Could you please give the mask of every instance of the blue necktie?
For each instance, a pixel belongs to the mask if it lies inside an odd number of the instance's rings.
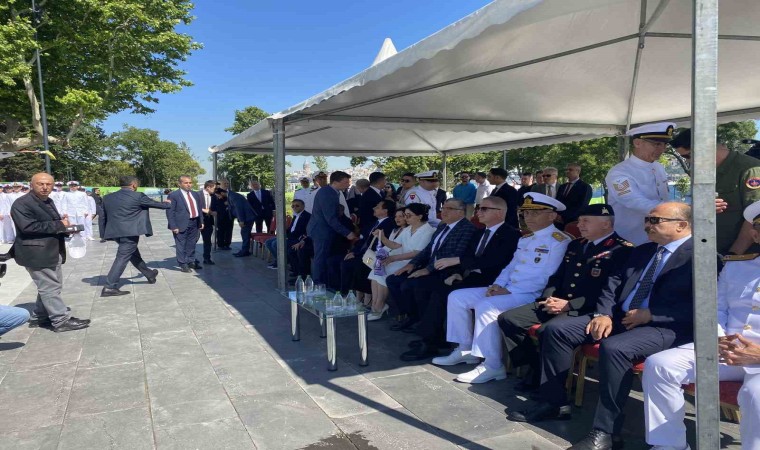
[[[666,247],[660,247],[657,251],[653,258],[653,260],[647,271],[641,281],[638,289],[630,303],[629,310],[638,309],[646,298],[650,295],[651,290],[653,286],[655,272],[661,261]]]

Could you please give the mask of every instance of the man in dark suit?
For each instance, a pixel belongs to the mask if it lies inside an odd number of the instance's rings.
[[[217,234],[216,237],[217,248],[220,250],[231,250],[232,233],[234,225],[234,221],[230,212],[229,203],[226,193],[229,188],[229,184],[226,180],[222,180],[216,183],[216,188],[222,189],[226,192],[223,198],[217,195],[215,189],[211,201],[211,211],[214,216]]]
[[[201,230],[201,234],[203,241],[203,263],[209,265],[215,264],[211,259],[212,242],[215,222],[214,213],[212,206],[215,199],[214,194],[216,184],[213,180],[209,180],[204,183],[202,191],[200,191],[201,203],[201,208],[203,220],[203,226]]]
[[[507,170],[500,168],[491,168],[488,173],[487,178],[490,183],[495,186],[490,195],[503,198],[507,205],[507,211],[506,222],[514,228],[519,228],[518,213],[518,197],[516,189],[505,182],[508,175]]]
[[[528,171],[521,173],[520,183],[520,187],[517,191],[519,205],[522,205],[523,197],[524,194],[531,191],[533,184],[533,173]]]
[[[311,217],[311,214],[305,211],[305,201],[298,199],[294,199],[291,203],[291,207],[293,214],[290,225],[286,230],[286,244],[288,259],[291,263],[291,267],[298,267],[293,264],[293,257],[297,257],[297,251],[292,247],[306,239],[306,228]],[[277,269],[277,237],[272,237],[263,243],[272,255],[273,261],[267,268],[273,269]],[[296,269],[292,271],[298,272]]]
[[[31,192],[20,197],[13,202],[10,213],[16,229],[16,238],[9,254],[14,257],[18,265],[26,268],[37,288],[38,292],[34,313],[38,325],[51,326],[57,332],[76,330],[88,327],[90,322],[71,316],[61,297],[63,278],[61,266],[66,261],[65,236],[70,233],[67,229],[70,225],[67,216],[61,216],[56,209],[53,201],[49,196],[53,188],[54,178],[45,172],[34,174],[31,181]]]
[[[693,340],[693,314],[691,208],[684,203],[668,202],[656,206],[646,218],[645,230],[651,241],[634,249],[629,259],[620,270],[610,276],[598,300],[594,313],[575,317],[558,317],[547,323],[541,337],[541,385],[539,390],[542,402],[531,410],[509,413],[508,418],[515,421],[532,422],[555,419],[567,419],[571,414],[564,385],[572,362],[574,349],[583,344],[600,342],[599,370],[600,374],[599,397],[592,430],[586,437],[570,448],[574,450],[609,450],[613,448],[613,436],[619,437],[623,423],[622,411],[629,394],[633,377],[632,369],[633,361]]]
[[[447,200],[442,208],[441,221],[427,246],[420,252],[407,264],[397,271],[398,275],[390,275],[386,278],[387,286],[401,314],[407,314],[407,319],[394,325],[391,329],[398,330],[408,329],[417,323],[420,319],[419,311],[414,301],[414,290],[429,290],[432,286],[436,286],[455,271],[447,267],[441,271],[435,267],[435,262],[440,259],[454,257],[461,257],[465,255],[472,237],[476,230],[475,226],[465,218],[466,206],[461,200],[451,198]]]
[[[487,227],[476,231],[471,238],[467,249],[464,255],[437,259],[434,266],[439,272],[452,268],[457,271],[447,277],[429,286],[417,286],[413,293],[414,302],[420,319],[416,332],[422,339],[415,342],[413,349],[401,355],[403,361],[414,361],[436,356],[441,348],[445,346],[445,329],[448,294],[456,289],[491,285],[505,266],[511,261],[521,235],[519,231],[505,222],[506,214],[506,203],[502,198],[490,196],[483,199],[477,213],[479,221]]]
[[[247,199],[256,215],[254,220],[256,228],[256,233],[263,233],[263,224],[266,223],[268,233],[274,233],[274,230],[268,229],[271,227],[275,206],[274,200],[270,191],[263,188],[258,180],[253,180],[250,184],[251,191],[247,194]]]
[[[536,347],[527,334],[529,328],[537,324],[544,324],[556,317],[569,316],[583,316],[593,312],[602,289],[607,283],[608,277],[619,269],[628,259],[634,245],[620,237],[614,231],[614,212],[611,206],[604,204],[597,204],[588,206],[580,212],[579,227],[582,237],[571,242],[558,269],[549,279],[540,297],[534,302],[502,313],[498,319],[510,357],[510,361],[514,367],[529,365],[530,373],[518,386],[518,390],[531,391],[537,388],[540,380],[539,356]],[[538,331],[539,335],[543,330],[543,326]]]
[[[349,189],[346,200],[346,203],[352,217],[359,218],[360,206],[364,193],[368,190],[370,185],[369,180],[365,179],[360,179],[355,182],[353,187]]]
[[[215,189],[215,196],[220,200],[227,203],[231,217],[236,218],[239,223],[242,242],[239,252],[232,254],[236,257],[246,257],[251,255],[250,246],[251,233],[256,215],[246,198],[241,194],[220,188]]]
[[[128,291],[119,290],[119,280],[129,261],[148,279],[151,284],[155,283],[158,270],[149,269],[141,257],[138,247],[139,235],[153,235],[148,208],[169,209],[170,205],[166,203],[160,203],[152,200],[144,194],[136,192],[138,185],[138,179],[133,176],[122,176],[120,180],[121,190],[103,197],[103,209],[105,224],[104,239],[115,241],[118,245],[116,256],[106,279],[106,286],[102,289],[101,297],[125,295]]]
[[[359,205],[358,217],[361,233],[365,238],[368,234],[367,231],[372,228],[377,220],[374,212],[377,205],[384,197],[384,189],[386,182],[386,178],[384,174],[380,172],[372,172],[369,177],[369,187],[363,193]]]
[[[562,224],[566,224],[578,220],[579,212],[589,204],[592,196],[592,189],[589,184],[580,179],[581,165],[573,163],[567,165],[566,170],[567,182],[558,187],[556,199],[565,204],[567,209],[560,213]]]
[[[192,191],[192,178],[188,176],[181,176],[178,181],[178,189],[169,194],[168,199],[171,203],[171,207],[167,210],[168,228],[173,233],[175,242],[176,258],[182,272],[188,273],[202,268],[195,258],[195,248],[204,225],[201,211],[203,203],[199,193]]]
[[[307,233],[313,243],[314,251],[312,266],[312,277],[315,283],[327,283],[327,266],[333,241],[337,238],[343,236],[350,240],[356,239],[355,233],[340,222],[337,216],[339,212],[339,195],[350,186],[350,175],[341,171],[336,171],[330,174],[330,185],[320,189],[316,192],[311,212],[312,216],[307,228]]]

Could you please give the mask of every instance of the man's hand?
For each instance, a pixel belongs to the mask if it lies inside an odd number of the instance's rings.
[[[750,340],[739,334],[727,336],[719,340],[719,355],[720,361],[729,365],[744,366],[760,364],[760,345]]]
[[[89,216],[89,213],[84,213],[83,215],[85,218]]]
[[[204,229],[204,225],[205,224],[201,223],[200,228],[200,230],[203,230]]]
[[[407,264],[395,272],[394,275],[398,276],[411,272],[414,268],[414,266],[410,264]]]
[[[437,260],[434,264],[435,270],[440,270],[460,264],[460,257],[449,257],[447,258],[442,258]]]
[[[350,241],[356,240],[358,238],[356,234],[354,232],[350,232],[349,235],[346,236],[346,240],[347,239]]]
[[[163,200],[163,203],[171,203],[171,200],[167,198]]]
[[[209,214],[209,211],[211,210],[207,209],[202,209],[202,212],[205,214]]]
[[[632,310],[629,310],[621,321],[627,330],[629,330],[638,326],[648,323],[652,320],[652,316],[649,309],[636,309]]]
[[[379,239],[381,239],[384,237],[384,233],[382,229],[377,229],[373,231],[372,232],[371,234],[375,237]]]
[[[509,294],[510,292],[509,290],[501,286],[495,284],[490,286],[489,286],[486,292],[486,297]]]
[[[173,229],[172,230],[173,234],[177,234],[179,233],[179,229],[177,228]]]
[[[291,249],[296,250],[297,250],[301,249],[304,245],[304,241],[301,241],[291,246]]]
[[[715,200],[716,214],[719,214],[723,212],[727,209],[728,204],[723,199],[717,198]]]
[[[62,220],[61,219],[62,224],[66,227],[70,226],[70,223],[67,216],[65,214]]]
[[[570,309],[569,301],[567,300],[555,297],[548,297],[547,299],[537,303],[542,306],[543,311],[554,315],[569,311]]]
[[[351,252],[350,252],[345,255],[344,260],[349,260],[354,258],[356,256]]]
[[[612,319],[608,316],[600,316],[592,319],[589,323],[586,328],[586,333],[591,335],[594,341],[598,341],[605,338],[609,336],[612,330]]]
[[[429,275],[430,271],[426,268],[425,268],[417,270],[409,275],[409,278],[417,278]]]

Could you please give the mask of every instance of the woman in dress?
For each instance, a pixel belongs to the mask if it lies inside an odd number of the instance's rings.
[[[387,183],[384,189],[384,198],[390,200],[397,201],[397,198],[395,190],[393,184],[389,183]]]
[[[388,250],[390,255],[383,261],[386,275],[392,274],[405,265],[415,256],[427,246],[436,229],[427,223],[429,206],[419,203],[413,203],[406,206],[403,212],[407,226],[400,231],[395,238],[386,238],[380,229],[373,232]],[[376,275],[373,270],[368,277],[371,281],[372,291],[372,312],[367,316],[367,321],[379,320],[389,307],[386,303],[388,292],[385,275]]]

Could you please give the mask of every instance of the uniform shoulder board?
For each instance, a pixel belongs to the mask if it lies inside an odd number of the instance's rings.
[[[634,247],[636,246],[632,243],[622,238],[618,237],[617,240],[619,244],[629,247]]]
[[[724,262],[737,261],[747,261],[752,260],[756,258],[760,255],[760,253],[750,253],[752,254],[736,255],[726,255],[722,258]]]
[[[561,242],[572,238],[571,236],[563,232],[558,231],[553,233],[552,232],[552,237],[556,240]]]
[[[527,238],[533,236],[534,234],[533,232],[529,232],[529,233],[522,235],[522,238]]]

